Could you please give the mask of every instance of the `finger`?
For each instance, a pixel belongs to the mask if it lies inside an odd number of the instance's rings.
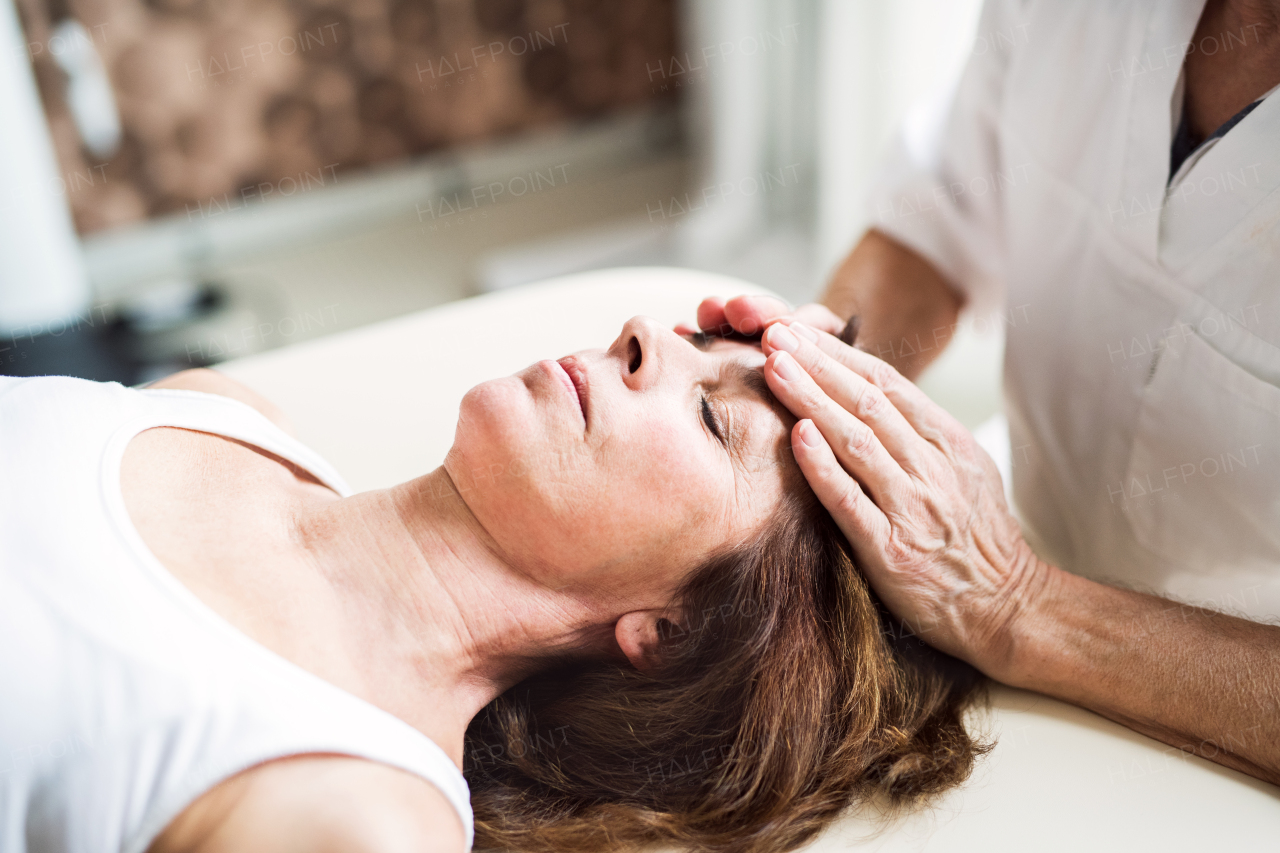
[[[846,325],[846,321],[838,316],[825,306],[818,303],[811,303],[798,307],[793,314],[795,320],[802,322],[810,326],[833,335],[839,335]]]
[[[834,452],[812,420],[802,419],[795,424],[792,430],[792,449],[798,464],[810,486],[856,551],[868,548],[875,550],[888,538],[891,526],[886,516],[866,495],[859,484],[841,466]]]
[[[779,351],[769,356],[765,365],[766,380],[774,394],[798,418],[812,420],[822,432],[844,469],[862,481],[879,507],[887,512],[898,506],[913,487],[911,479],[895,459],[889,454],[872,428],[860,421],[827,395],[788,353]]]
[[[735,331],[748,336],[758,335],[771,323],[791,314],[791,308],[781,300],[770,296],[746,295],[732,298],[726,302],[724,308],[725,318]]]
[[[937,447],[943,439],[945,420],[951,418],[916,385],[883,360],[858,348],[849,346],[832,335],[792,323],[790,329],[812,342],[824,353],[879,388],[919,435]]]
[[[699,329],[693,327],[686,323],[681,322],[676,324],[673,329],[677,335],[690,335],[699,333]]]
[[[861,422],[870,427],[888,452],[905,470],[920,478],[924,477],[936,455],[936,450],[923,439],[882,390],[854,371],[825,353],[813,342],[803,339],[793,331],[806,331],[801,324],[775,325],[768,329],[761,344],[765,353],[788,352],[827,396]],[[800,418],[804,413],[794,412]]]
[[[732,328],[725,317],[725,300],[720,297],[707,297],[699,305],[697,311],[697,319],[700,329],[708,334],[721,335]]]

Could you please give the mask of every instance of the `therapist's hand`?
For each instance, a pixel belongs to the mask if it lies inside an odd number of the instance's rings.
[[[1015,625],[1054,569],[1036,558],[1008,509],[997,467],[964,427],[885,362],[800,323],[770,325],[763,336],[767,381],[774,393],[799,419],[792,432],[793,452],[804,475],[848,539],[863,572],[886,606],[911,630],[933,646],[969,662],[992,677],[1001,678],[1010,662]]]
[[[751,337],[759,336],[766,327],[775,322],[799,321],[837,336],[845,326],[845,321],[821,304],[814,303],[801,306],[793,311],[782,301],[773,297],[757,295],[744,295],[725,300],[719,297],[710,297],[703,300],[698,307],[697,318],[700,329],[707,334],[723,336],[733,332]]]

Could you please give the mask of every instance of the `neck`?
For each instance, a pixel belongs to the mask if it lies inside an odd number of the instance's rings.
[[[1196,34],[1196,44],[1207,37],[1216,37],[1223,45],[1213,54],[1233,52],[1239,46],[1252,46],[1256,49],[1248,53],[1257,54],[1257,46],[1274,45],[1280,34],[1280,0],[1208,0],[1202,15],[1201,24]],[[1226,41],[1228,32],[1236,41]],[[1251,57],[1244,57],[1237,60],[1247,62]],[[1254,57],[1255,62],[1266,59]]]
[[[1225,5],[1231,17],[1245,24],[1258,24],[1266,28],[1272,35],[1280,26],[1280,0],[1225,0]]]
[[[446,472],[443,468],[392,488],[309,506],[297,526],[308,559],[330,592],[326,630],[338,634],[351,691],[412,724],[436,741],[460,764],[465,727],[484,706],[539,666],[541,660],[555,654],[603,649],[612,635],[611,622],[598,606],[566,591],[549,589],[513,568],[458,494]]]

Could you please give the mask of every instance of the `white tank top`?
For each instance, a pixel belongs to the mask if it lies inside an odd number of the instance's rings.
[[[120,462],[129,439],[150,426],[182,427],[239,439],[293,462],[345,497],[352,491],[328,463],[250,406],[222,396],[176,389],[138,389],[65,377],[0,378],[0,851],[143,852],[174,817],[216,783],[260,762],[303,753],[333,753],[365,758],[412,772],[437,786],[460,813],[470,849],[474,822],[465,778],[439,746],[409,724],[306,671],[242,634],[169,573],[146,547],[128,516],[120,493]]]

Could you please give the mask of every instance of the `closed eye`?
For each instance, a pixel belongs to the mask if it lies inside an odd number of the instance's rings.
[[[723,432],[719,424],[714,411],[709,402],[708,398],[705,395],[701,397],[700,405],[702,418],[707,427],[719,441],[727,446],[726,440]]]

